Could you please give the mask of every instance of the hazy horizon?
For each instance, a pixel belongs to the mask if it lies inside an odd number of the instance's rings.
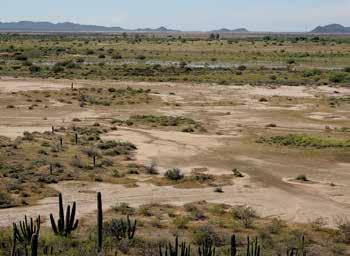
[[[292,3],[284,1],[270,0],[266,1],[250,0],[243,2],[224,0],[215,2],[211,0],[183,0],[171,1],[151,0],[147,2],[143,2],[136,0],[122,1],[104,0],[96,2],[79,0],[71,1],[64,0],[58,1],[35,0],[31,1],[17,0],[0,0],[1,8],[0,12],[1,22],[29,21],[46,21],[55,23],[62,22],[72,22],[82,24],[122,27],[128,29],[144,28],[148,27],[153,28],[164,26],[168,28],[189,31],[205,31],[223,28],[234,29],[243,27],[251,31],[300,32],[308,31],[319,25],[338,23],[348,27],[350,23],[350,16],[348,12],[350,5],[350,0],[335,0],[331,2],[323,0],[297,0]]]

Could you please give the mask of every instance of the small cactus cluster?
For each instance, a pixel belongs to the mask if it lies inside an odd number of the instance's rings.
[[[165,246],[165,248],[163,248],[160,244],[159,247],[159,255],[162,256],[190,256],[191,254],[191,247],[184,242],[183,242],[179,245],[178,235],[175,239],[175,244],[173,245],[170,243]]]
[[[254,241],[250,242],[250,238],[248,236],[247,239],[247,254],[245,255],[250,256],[260,256],[260,245],[258,244],[258,240],[257,237]]]
[[[201,256],[215,256],[215,251],[216,249],[213,241],[211,240],[213,239],[206,239],[198,248],[198,255]]]
[[[287,256],[306,256],[305,245],[305,238],[306,237],[302,236],[300,243],[298,247],[299,248],[292,248],[287,251]]]
[[[34,223],[33,217],[32,219],[31,217],[29,222],[27,217],[26,215],[24,221],[20,221],[19,224],[19,228],[16,223],[13,223],[13,226],[14,238],[21,243],[23,243],[27,245],[31,243],[32,237],[35,234],[39,234],[40,228],[40,217],[39,215]]]
[[[131,240],[134,238],[137,227],[137,220],[131,221],[130,217],[131,216],[127,215],[127,218],[114,219],[110,222],[103,224],[106,226],[105,231],[106,232],[118,240],[126,239]]]
[[[66,236],[70,236],[71,232],[77,229],[79,222],[79,220],[75,220],[76,208],[76,202],[73,202],[72,209],[70,205],[67,206],[66,214],[65,216],[64,209],[62,195],[63,194],[59,194],[59,218],[56,225],[56,223],[55,219],[52,213],[50,216],[51,225],[53,232],[57,235]]]
[[[38,243],[40,228],[40,216],[36,219],[35,224],[32,218],[31,218],[29,223],[26,215],[24,221],[20,221],[19,228],[18,227],[16,223],[13,223],[13,245],[12,247],[11,256],[19,256],[23,255],[21,250],[17,247],[17,242],[22,243],[24,246],[24,255],[29,255],[27,246],[31,245],[30,246],[31,256],[37,256],[38,254]]]

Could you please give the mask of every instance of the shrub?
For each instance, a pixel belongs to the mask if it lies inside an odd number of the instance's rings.
[[[7,208],[11,206],[12,206],[12,200],[10,196],[6,193],[2,191],[0,191],[0,208]]]
[[[129,204],[125,203],[122,203],[115,205],[113,208],[114,211],[120,213],[124,215],[133,215],[135,212],[135,208],[129,206]]]
[[[329,80],[334,83],[340,83],[345,82],[346,78],[347,77],[345,73],[343,73],[337,72],[339,73],[334,73],[330,75]]]
[[[184,174],[182,174],[181,170],[177,168],[172,168],[174,169],[170,169],[165,172],[164,176],[169,179],[171,180],[178,181],[183,179],[184,178]]]
[[[273,218],[270,225],[268,227],[269,232],[273,234],[279,234],[286,225],[280,218]]]
[[[112,59],[122,59],[122,55],[120,54],[114,54],[112,57]]]
[[[301,174],[303,175],[298,175],[296,178],[296,180],[306,182],[310,180],[305,176],[307,175]]]
[[[257,216],[257,215],[254,209],[250,207],[244,206],[240,206],[242,207],[238,207],[233,210],[234,217],[239,219],[246,229],[247,228],[251,228],[253,225],[254,220]]]
[[[129,142],[117,141],[112,140],[108,141],[102,142],[97,145],[97,148],[104,151],[105,154],[110,156],[123,155],[127,155],[132,151],[136,150],[137,148],[135,145]]]
[[[239,65],[241,66],[237,66],[239,67],[237,68],[239,71],[243,71],[247,69],[247,67],[243,65]]]
[[[180,131],[187,133],[192,133],[196,131],[191,127],[187,127],[185,128],[184,128]]]
[[[59,73],[64,71],[64,68],[61,66],[56,64],[52,67],[52,71],[55,73]]]
[[[31,141],[34,140],[34,135],[31,133],[26,131],[24,132],[23,133],[23,138],[22,139],[27,141]]]
[[[271,74],[270,79],[274,81],[277,80],[277,76],[276,75],[272,75]]]
[[[79,168],[84,168],[85,166],[85,164],[84,164],[79,156],[75,156],[72,160],[70,164],[71,164],[71,166]]]
[[[141,60],[145,60],[146,58],[147,57],[143,55],[140,55],[136,56],[136,59]]]
[[[41,69],[41,67],[34,65],[32,65],[32,67],[31,65],[29,69],[31,73],[36,73],[40,71]]]
[[[212,241],[216,246],[221,245],[223,241],[222,240],[218,234],[218,232],[217,234],[212,226],[206,226],[208,225],[204,226],[201,226],[195,229],[193,235],[193,239],[195,244],[199,245],[204,243],[207,241]]]
[[[317,218],[311,222],[311,224],[312,228],[316,231],[320,231],[321,230],[327,225],[327,221],[323,218],[321,217],[319,217]]]
[[[92,157],[101,157],[101,154],[98,149],[97,149],[93,147],[91,147],[83,149],[83,151],[87,156]]]
[[[224,192],[221,186],[217,186],[216,188],[215,186],[214,192],[219,193],[223,193]]]
[[[15,57],[15,60],[23,61],[27,61],[28,59],[28,57],[22,54],[18,55]]]
[[[340,232],[342,240],[346,243],[350,243],[350,221],[348,219],[344,218],[338,218],[336,221],[337,226]]]
[[[235,177],[241,178],[245,176],[236,168],[232,170],[233,173]]]
[[[156,161],[153,160],[150,164],[150,165],[146,167],[146,170],[148,174],[155,175],[159,173],[158,170]]]
[[[177,229],[186,229],[188,224],[190,220],[187,216],[177,216],[173,221],[173,223]]]

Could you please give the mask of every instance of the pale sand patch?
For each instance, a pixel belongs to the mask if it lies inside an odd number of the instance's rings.
[[[333,96],[341,94],[342,95],[346,95],[350,96],[350,87],[336,87],[324,86],[320,86],[316,88],[318,89],[314,89],[312,90],[316,93],[320,92],[325,93],[329,95],[333,95]]]
[[[308,117],[313,119],[320,120],[347,120],[347,118],[345,116],[337,115],[331,113],[321,112],[314,112],[309,114],[308,113]]]
[[[18,137],[23,136],[23,133],[26,132],[38,132],[42,133],[46,131],[51,131],[52,127],[50,126],[41,126],[43,127],[35,126],[36,127],[28,126],[17,126],[13,127],[9,126],[0,126],[0,135],[13,139],[15,139]]]
[[[223,145],[223,142],[219,141],[232,136],[202,135],[171,131],[163,131],[139,129],[119,128],[119,130],[111,132],[102,136],[102,139],[107,140],[125,140],[133,143],[137,146],[136,161],[142,164],[149,165],[152,161],[156,161],[159,166],[165,169],[174,167],[172,159],[184,159],[189,158],[198,154],[202,154],[222,145]],[[188,170],[189,166],[176,166],[179,167],[185,168],[184,171]]]
[[[0,91],[7,92],[29,91],[30,90],[58,90],[71,87],[71,82],[69,81],[57,81],[45,80],[25,79],[7,78],[4,78],[0,79]],[[74,85],[76,89],[79,85]]]
[[[280,86],[272,88],[267,87],[263,86],[256,87],[248,86],[244,86],[243,88],[249,95],[253,95],[268,96],[266,97],[273,96],[279,96],[300,97],[311,97],[315,96],[312,93],[308,92],[307,88],[304,86]]]
[[[344,209],[341,204],[337,204],[330,200],[322,200],[318,197],[300,197],[286,192],[276,188],[251,186],[251,183],[248,178],[235,180],[234,186],[223,187],[224,193],[220,194],[214,192],[213,188],[189,189],[177,189],[173,187],[158,187],[151,184],[140,183],[138,187],[132,188],[126,188],[120,185],[101,183],[78,182],[74,181],[67,182],[51,185],[51,187],[63,193],[65,203],[76,201],[78,218],[85,217],[95,214],[96,208],[96,192],[101,192],[103,196],[103,202],[104,210],[108,210],[118,203],[124,202],[136,207],[144,204],[155,203],[179,205],[203,200],[214,203],[223,203],[235,206],[240,205],[248,205],[256,209],[259,215],[263,217],[270,216],[279,216],[286,220],[296,222],[308,222],[318,217],[322,217],[328,220],[330,224],[334,226],[333,217],[340,216],[345,216],[350,214],[350,209]],[[25,214],[29,216],[35,216],[39,214],[47,220],[50,213],[57,214],[57,198],[45,198],[39,202],[34,206],[0,210],[0,226],[7,226],[11,223],[22,219]]]

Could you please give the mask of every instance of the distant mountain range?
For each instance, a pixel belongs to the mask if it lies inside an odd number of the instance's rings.
[[[18,22],[0,22],[0,31],[7,31],[30,32],[182,32],[178,30],[169,29],[163,26],[155,29],[149,28],[130,29],[126,29],[121,27],[111,27],[92,25],[84,25],[75,23],[67,22],[61,23],[41,22],[23,21]],[[248,30],[243,28],[237,29],[232,30],[223,28],[223,29],[212,31],[218,33],[222,32],[241,33],[248,32]]]
[[[164,32],[162,33],[171,32],[181,32],[183,31],[170,29],[162,26],[158,28],[149,28],[127,29],[120,27],[112,27],[93,25],[86,25],[69,22],[58,23],[46,22],[21,21],[17,22],[0,22],[0,31],[7,31],[30,32]],[[329,25],[316,27],[314,30],[310,31],[312,33],[327,34],[342,33],[350,33],[350,27],[345,27],[339,24],[331,24]],[[250,33],[246,28],[230,29],[226,28],[222,28],[217,30],[207,31],[213,33]]]
[[[143,28],[132,30],[125,29],[120,27],[111,27],[92,25],[85,25],[68,22],[61,23],[41,22],[23,21],[18,22],[0,22],[0,31],[9,31],[32,32],[125,32],[130,31],[161,32],[176,32],[177,30],[168,29],[164,27],[160,27],[155,29],[147,28]]]
[[[210,32],[221,33],[248,33],[249,31],[245,28],[240,28],[231,30],[226,28],[221,28],[223,29],[215,30],[214,30]]]
[[[312,33],[327,33],[331,34],[336,33],[350,33],[350,27],[345,27],[339,24],[332,24],[324,26],[319,26],[315,28],[315,29],[310,32]]]

